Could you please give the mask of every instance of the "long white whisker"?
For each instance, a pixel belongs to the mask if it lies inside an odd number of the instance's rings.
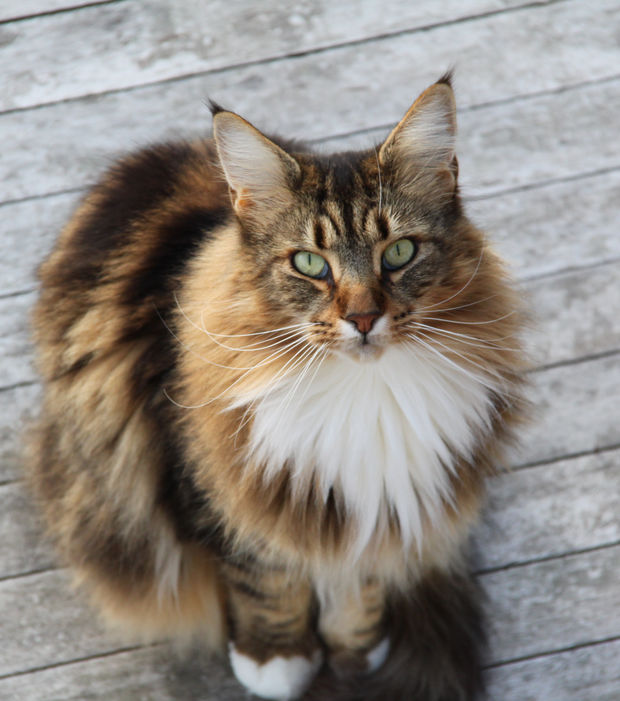
[[[439,351],[431,344],[427,343],[418,336],[411,335],[410,338],[414,341],[433,353],[459,372],[482,385],[493,392],[498,392],[497,387],[496,387],[485,382],[483,378],[468,371],[467,369],[456,363]]]
[[[481,299],[477,300],[464,304],[452,307],[438,309],[434,310],[438,313],[440,312],[455,311],[480,304],[494,298],[498,296],[497,294],[493,294]],[[420,311],[424,311],[424,308],[413,310],[417,312]],[[449,301],[448,299],[444,301]]]
[[[184,405],[175,401],[164,388],[164,393],[167,399],[180,408],[191,409],[195,409],[202,408],[218,400],[227,393],[240,382],[247,377],[250,372],[254,370],[278,359],[294,348],[306,342],[305,337],[294,341],[272,353],[269,356],[250,368],[246,369],[244,373],[216,396],[200,404],[194,405]]]
[[[239,433],[250,419],[249,413],[255,405],[257,401],[262,400],[269,396],[277,386],[279,379],[294,371],[304,360],[312,350],[312,346],[298,350],[270,380],[262,392],[251,400],[245,410],[238,427],[234,434],[236,446],[236,440]]]
[[[267,339],[262,339],[253,343],[240,347],[231,346],[220,341],[203,328],[204,333],[208,336],[211,341],[217,345],[228,350],[243,352],[254,352],[258,350],[265,350],[276,346],[288,339],[305,335],[306,326],[296,330],[277,335],[273,338]],[[202,314],[200,319],[204,322]]]
[[[498,373],[483,366],[471,359],[470,354],[465,351],[460,353],[454,349],[447,346],[437,339],[430,336],[418,330],[419,335],[425,338],[430,342],[438,345],[448,352],[453,354],[481,370],[486,376],[493,376],[498,377]],[[445,356],[445,354],[441,354]]]
[[[479,269],[482,259],[484,251],[484,248],[481,248],[480,256],[479,257],[475,268],[471,276],[462,288],[455,293],[449,297],[437,303],[421,308],[415,310],[418,312],[420,312],[435,308],[453,299],[462,293],[471,283],[475,277]]]
[[[412,321],[407,323],[406,328],[413,329],[421,328],[445,337],[446,338],[457,338],[461,343],[474,347],[505,351],[517,351],[517,349],[499,345],[495,343],[474,337],[467,334],[460,333],[441,328],[434,327],[419,321]],[[511,336],[507,336],[500,338],[495,338],[494,341],[500,341]]]
[[[301,372],[298,374],[285,398],[281,404],[280,420],[277,425],[275,431],[279,428],[279,424],[298,388],[305,377],[309,369],[316,358],[322,352],[323,348],[319,345],[310,356]]]
[[[516,313],[516,310],[511,310],[511,311],[497,318],[478,322],[474,321],[462,321],[435,317],[425,316],[425,320],[428,320],[454,324],[475,325],[486,325],[500,321],[510,317]]]

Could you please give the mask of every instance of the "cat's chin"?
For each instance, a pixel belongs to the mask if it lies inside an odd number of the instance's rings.
[[[377,361],[384,353],[386,346],[375,343],[357,343],[353,344],[348,344],[335,350],[337,354],[360,363],[367,363]]]

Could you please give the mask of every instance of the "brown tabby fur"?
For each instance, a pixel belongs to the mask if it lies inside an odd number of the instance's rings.
[[[59,550],[107,617],[146,634],[198,635],[217,648],[228,634],[240,650],[262,663],[274,655],[310,655],[318,646],[328,650],[333,669],[353,676],[364,671],[363,655],[389,633],[393,638],[393,650],[376,698],[471,699],[479,686],[476,653],[481,638],[475,592],[466,575],[463,547],[480,508],[484,477],[492,472],[523,411],[520,390],[523,362],[517,339],[523,319],[502,265],[481,234],[464,216],[456,186],[457,164],[418,182],[414,200],[397,185],[403,177],[384,150],[381,163],[375,150],[321,157],[303,148],[272,140],[296,159],[295,196],[303,206],[282,211],[257,204],[247,193],[231,191],[212,140],[154,146],[121,160],[84,199],[40,270],[41,294],[34,316],[39,368],[45,383],[45,399],[29,461],[30,478]],[[398,522],[391,518],[389,530],[373,538],[357,564],[351,592],[345,585],[351,578],[344,565],[355,527],[335,489],[324,503],[311,474],[301,495],[293,496],[287,470],[265,482],[260,469],[247,469],[243,457],[252,423],[244,407],[227,411],[231,385],[260,388],[293,356],[293,351],[246,374],[274,351],[260,345],[243,353],[214,343],[210,334],[251,334],[292,324],[311,307],[322,324],[309,334],[315,344],[333,340],[333,323],[353,312],[378,307],[404,328],[418,307],[437,305],[449,298],[458,310],[445,312],[429,333],[455,363],[467,366],[468,360],[501,376],[509,391],[494,396],[493,430],[480,434],[472,460],[455,456],[454,502],[444,504],[444,522],[439,530],[427,524],[426,541],[403,557]],[[289,267],[289,255],[294,249],[332,251],[335,269],[341,252],[361,238],[372,251],[397,234],[402,222],[376,209],[380,177],[383,200],[406,215],[420,245],[429,240],[442,251],[420,261],[415,296],[403,300],[391,282],[369,275],[332,282],[309,280]],[[435,654],[411,638],[416,627],[438,645]],[[373,698],[358,691],[339,690],[337,698]],[[413,652],[429,662],[407,672]],[[465,329],[475,335],[475,344],[457,335]],[[334,581],[343,583],[327,594],[321,587]],[[316,684],[337,684],[326,672]],[[304,240],[284,245],[293,231]],[[435,89],[450,89],[447,77]],[[436,631],[430,612],[438,610]],[[325,688],[315,698],[330,698]]]

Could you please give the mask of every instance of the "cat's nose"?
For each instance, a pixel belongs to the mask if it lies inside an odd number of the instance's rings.
[[[362,334],[366,334],[370,332],[375,322],[381,315],[382,313],[373,311],[374,312],[362,313],[356,314],[356,313],[348,315],[345,319],[356,326],[357,330]]]

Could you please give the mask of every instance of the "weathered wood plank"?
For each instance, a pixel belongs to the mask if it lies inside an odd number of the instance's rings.
[[[0,208],[2,219],[0,226],[3,254],[0,259],[0,294],[13,294],[31,289],[35,284],[36,268],[50,250],[62,227],[68,219],[78,200],[79,194],[68,193],[6,205]]]
[[[599,0],[598,8],[604,17],[595,17],[584,4],[572,0],[488,17],[484,13],[519,3],[502,3],[480,0],[474,2],[420,3],[392,0],[389,4],[318,1],[293,5],[286,2],[263,4],[259,10],[254,2],[233,3],[213,0],[206,6],[199,0],[186,0],[181,3],[141,1],[100,6],[76,12],[42,17],[17,27],[5,27],[6,40],[0,58],[7,68],[6,88],[0,97],[0,110],[21,108],[164,80],[349,42],[483,14],[480,19],[447,27],[439,26],[420,33],[376,40],[360,51],[359,46],[337,50],[327,58],[335,75],[385,81],[387,74],[407,75],[410,81],[418,66],[447,67],[457,56],[464,75],[483,66],[496,82],[491,100],[517,89],[520,93],[553,88],[576,82],[613,75],[616,45],[613,30],[616,7],[613,0]],[[545,71],[533,72],[523,65],[545,53]],[[579,51],[584,60],[567,63],[564,57],[567,50]],[[493,64],[483,59],[481,52],[494,56]],[[489,80],[476,88],[486,94]],[[518,64],[509,58],[521,52]],[[544,35],[533,28],[546,27]],[[561,41],[562,51],[552,50]]]
[[[32,346],[30,340],[30,328],[29,323],[30,309],[35,299],[35,292],[0,299],[0,388],[11,386],[36,379],[36,374],[32,365]]]
[[[486,574],[480,577],[489,599],[490,644],[489,648],[490,662],[509,661],[617,636],[620,632],[620,589],[617,585],[620,574],[620,546],[616,546]]]
[[[616,223],[620,193],[620,170],[523,191],[513,192],[468,202],[467,208],[472,221],[489,233],[499,252],[509,263],[519,278],[545,275],[559,270],[591,265],[620,257],[620,236],[616,235]],[[470,153],[469,160],[472,170],[480,160],[480,153]]]
[[[489,687],[489,698],[504,701],[617,701],[620,687],[620,640],[608,642],[529,660],[505,665],[489,670],[487,676]]]
[[[103,4],[111,1],[108,0],[7,0],[3,0],[0,9],[0,22],[8,22],[17,20],[23,18],[31,18],[40,14],[65,10],[70,10],[87,6]],[[0,52],[0,59],[4,55]]]
[[[605,352],[620,349],[620,261],[591,268],[560,274],[530,281],[521,285],[534,316],[534,328],[529,338],[532,357],[535,366],[568,361],[572,359]]]
[[[0,482],[18,479],[22,476],[21,468],[23,451],[22,449],[24,432],[26,428],[36,414],[40,400],[41,390],[38,385],[29,385],[0,391]]]
[[[590,360],[535,372],[532,376],[532,422],[521,431],[520,439],[521,447],[511,456],[509,464],[516,465],[560,458],[571,455],[598,450],[620,444],[620,425],[618,421],[618,398],[620,394],[620,353],[613,356]]]
[[[68,574],[63,569],[18,578],[0,581],[0,617],[3,629],[3,653],[0,657],[0,675],[8,674],[42,666],[52,663],[100,654],[122,647],[121,642],[105,631],[94,618],[93,613],[85,601],[71,590]]]
[[[474,541],[477,569],[490,569],[595,547],[620,541],[620,449],[504,473],[489,481],[488,504],[483,518],[476,531]]]
[[[508,193],[468,202],[468,210],[473,221],[487,231],[518,277],[543,275],[567,268],[592,265],[620,257],[620,239],[612,230],[617,212],[617,204],[620,191],[620,169],[612,172],[549,185],[516,193]],[[68,193],[3,205],[0,209],[4,255],[0,258],[0,294],[9,294],[30,289],[35,285],[34,274],[35,268],[50,248],[79,198],[79,193]],[[576,217],[573,209],[577,200],[584,215]],[[470,154],[470,161],[475,163],[480,154]]]
[[[198,124],[211,125],[203,100],[209,94],[264,127],[297,137],[317,138],[340,132],[392,124],[400,118],[417,91],[436,78],[437,66],[424,52],[417,60],[411,53],[417,41],[393,47],[394,56],[383,57],[349,48],[350,55],[321,54],[141,88],[128,92],[108,94],[0,116],[0,130],[6,144],[0,169],[3,201],[85,187],[109,157],[111,142],[117,151],[134,148],[135,144],[196,132]],[[468,194],[479,194],[528,183],[620,165],[614,122],[620,108],[620,81],[614,81],[506,104],[496,104],[461,114],[463,180]],[[521,80],[529,84],[532,76],[551,76],[548,54],[556,50],[562,55],[564,40],[544,45],[544,54],[524,53],[521,79],[512,70],[490,75],[463,64],[456,84],[460,109],[503,97],[517,97]],[[503,40],[505,45],[485,60],[494,66],[496,54],[510,56],[509,46],[516,27],[509,24],[502,30],[489,24],[484,37],[469,31],[475,23],[469,23],[463,38],[479,56]],[[432,65],[434,74],[417,75],[419,65]],[[487,156],[470,162],[469,151]],[[382,71],[393,59],[396,63],[391,71]],[[359,65],[359,56],[366,56],[367,67]],[[476,86],[473,75],[486,77]],[[557,74],[564,76],[568,68],[564,64]],[[373,70],[384,72],[373,80]],[[363,140],[367,146],[372,139],[366,135]],[[330,146],[348,145],[346,140]],[[317,110],[317,95],[322,96]]]
[[[170,646],[163,645],[153,648],[139,649],[58,667],[0,680],[0,697],[8,699],[58,701],[82,701],[87,698],[91,701],[99,699],[109,701],[193,701],[200,699],[227,701],[247,701],[248,695],[231,675],[225,662],[219,659],[209,659],[194,650],[190,656],[182,658]]]
[[[31,495],[27,493],[23,483],[0,485],[0,531],[3,535],[0,541],[0,577],[9,577],[54,566],[55,558],[50,547],[42,537],[42,527],[35,509]]]

